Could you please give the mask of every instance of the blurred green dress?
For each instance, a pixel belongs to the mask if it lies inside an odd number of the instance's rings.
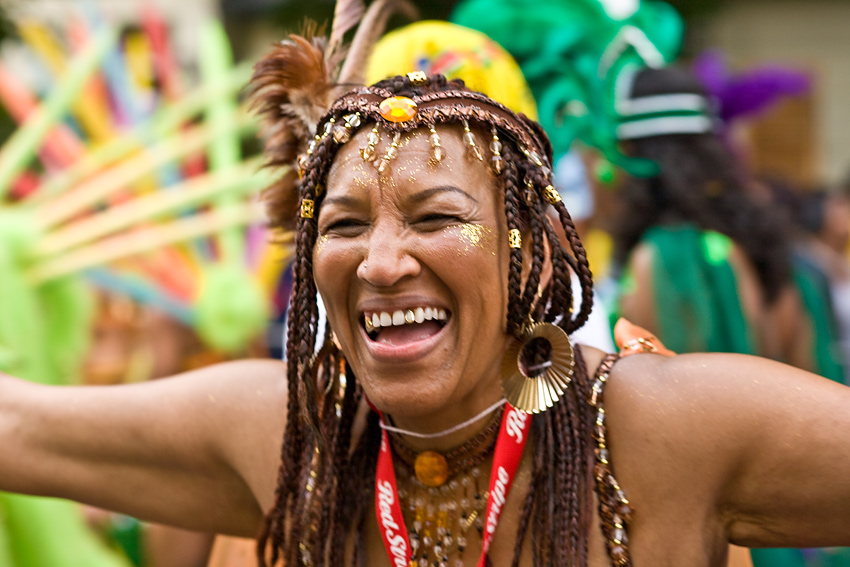
[[[756,341],[752,330],[745,319],[738,295],[736,277],[728,258],[734,244],[728,237],[717,232],[701,230],[690,224],[651,227],[642,237],[641,244],[651,248],[653,261],[652,276],[659,339],[674,352],[722,352],[757,354]],[[818,374],[843,383],[843,368],[831,347],[835,339],[828,299],[814,274],[796,257],[794,263],[794,283],[814,330],[812,351]],[[850,550],[842,548],[823,549],[753,549],[752,554],[754,567],[850,567]],[[635,285],[632,277],[627,273],[622,282],[623,292],[628,292]]]

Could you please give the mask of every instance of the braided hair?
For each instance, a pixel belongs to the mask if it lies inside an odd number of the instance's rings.
[[[319,566],[344,564],[346,549],[353,549],[354,565],[365,565],[365,524],[373,511],[374,481],[381,436],[377,414],[369,413],[364,433],[355,439],[352,425],[364,394],[354,372],[331,337],[331,324],[327,321],[323,345],[316,354],[318,312],[312,260],[318,233],[312,209],[295,220],[294,286],[291,296],[287,346],[288,412],[275,497],[258,540],[258,559],[264,567],[277,564]],[[501,155],[504,165],[494,189],[502,192],[508,228],[518,230],[531,239],[532,261],[523,284],[521,249],[510,248],[507,331],[519,338],[529,317],[554,323],[570,334],[587,320],[592,302],[592,282],[586,256],[566,207],[558,200],[551,205],[545,190],[550,183],[551,145],[539,126],[482,95],[469,90],[460,80],[449,81],[438,75],[414,83],[407,77],[395,77],[341,97],[321,120],[303,168],[303,176],[298,187],[300,203],[320,209],[326,178],[339,147],[359,129],[371,127],[376,120],[389,134],[466,119],[472,128],[498,132],[502,141]],[[512,564],[518,565],[525,537],[530,528],[535,564],[586,566],[593,483],[593,414],[586,402],[591,385],[581,354],[577,351],[575,375],[570,388],[552,410],[533,416],[533,477],[522,507]],[[416,118],[399,124],[380,120],[374,101],[392,96],[415,97],[418,101],[451,102],[429,113],[423,103]],[[569,252],[561,245],[546,213],[554,205],[569,240]],[[553,275],[536,301],[548,240]],[[579,276],[582,308],[573,316],[570,270]],[[271,218],[295,217],[295,211],[272,210]],[[271,195],[271,203],[293,203],[294,199]],[[349,136],[330,136],[332,129],[344,126]],[[357,111],[357,121],[345,119]]]

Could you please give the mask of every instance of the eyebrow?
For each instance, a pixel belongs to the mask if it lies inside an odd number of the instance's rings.
[[[359,202],[359,200],[353,197],[345,195],[340,195],[342,196],[328,197],[325,198],[322,204],[326,205],[330,204],[351,207],[356,206]]]
[[[421,191],[410,196],[410,200],[416,203],[426,200],[436,194],[447,192],[457,193],[465,197],[473,202],[478,203],[478,200],[460,188],[452,185],[442,185]]]
[[[421,191],[410,196],[408,199],[414,203],[420,203],[437,194],[447,192],[460,194],[475,203],[478,203],[478,200],[462,189],[452,185],[442,185]],[[331,205],[336,205],[346,207],[353,207],[360,203],[360,199],[346,195],[339,195],[341,196],[326,197],[322,203],[324,206]]]

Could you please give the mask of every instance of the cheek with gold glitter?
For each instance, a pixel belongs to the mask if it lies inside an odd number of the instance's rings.
[[[495,256],[496,252],[494,232],[491,228],[478,224],[470,223],[466,223],[452,229],[452,236],[458,238],[458,251],[459,255],[465,255],[477,250],[490,253]],[[447,239],[451,237],[449,234],[446,234]]]
[[[324,251],[327,245],[328,241],[328,235],[324,235],[317,239],[316,243],[314,247],[314,258],[319,257]]]

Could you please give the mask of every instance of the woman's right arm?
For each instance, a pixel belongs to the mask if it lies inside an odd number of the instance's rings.
[[[271,505],[285,419],[285,368],[280,362],[255,360],[219,365],[168,379],[138,385],[95,387],[46,387],[0,375],[0,484],[1,490],[68,498],[150,520],[192,529],[255,536],[264,511]]]

